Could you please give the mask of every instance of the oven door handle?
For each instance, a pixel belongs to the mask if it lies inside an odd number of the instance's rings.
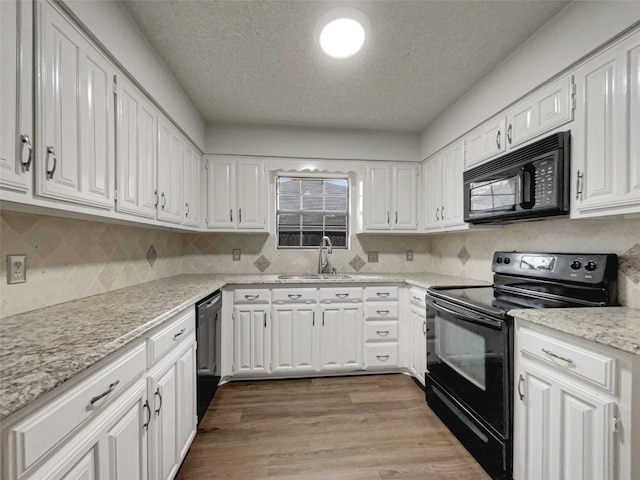
[[[471,323],[496,330],[502,330],[504,323],[503,321],[493,319],[489,317],[482,316],[470,311],[458,311],[444,306],[427,297],[425,300],[428,307],[430,307],[437,312],[442,312],[453,316],[463,321]]]

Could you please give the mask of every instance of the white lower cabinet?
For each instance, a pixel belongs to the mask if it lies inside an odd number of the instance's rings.
[[[320,371],[353,370],[363,368],[363,310],[361,304],[326,304],[320,306],[321,321],[319,354],[320,352]]]
[[[632,392],[637,386],[633,380],[637,375],[637,359],[630,355],[516,319],[515,352],[514,476],[514,480],[628,480],[639,478],[639,462],[633,458],[634,444],[638,442],[637,436],[638,422],[631,415],[634,406]]]
[[[409,295],[408,324],[410,344],[409,355],[409,370],[419,382],[423,385],[425,384],[425,374],[427,367],[426,363],[427,345],[426,310],[425,298],[426,292],[424,289],[413,287],[409,289]]]
[[[269,325],[269,304],[261,304],[257,305],[238,305],[234,307],[233,316],[233,373],[237,375],[250,375],[270,373],[270,336],[268,331]]]
[[[318,368],[318,330],[316,326],[316,303],[306,305],[274,305],[272,309],[271,337],[272,365],[272,373],[286,373],[303,374],[307,372],[316,372]]]

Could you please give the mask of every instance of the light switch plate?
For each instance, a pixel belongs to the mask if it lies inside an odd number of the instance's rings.
[[[239,249],[233,249],[232,253],[233,257],[233,261],[240,261],[241,259],[241,250]]]
[[[373,263],[377,263],[378,261],[378,252],[376,251],[372,251],[368,252],[368,262]]]
[[[26,283],[26,255],[7,255],[7,283],[11,284]]]
[[[406,260],[409,261],[413,261],[413,250],[407,250],[406,253]]]

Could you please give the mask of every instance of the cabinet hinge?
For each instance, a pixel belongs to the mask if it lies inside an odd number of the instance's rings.
[[[620,419],[617,417],[613,417],[612,422],[612,432],[615,433],[619,433],[620,429]]]
[[[113,93],[115,94],[119,93],[118,92],[117,75],[114,75],[113,78]]]

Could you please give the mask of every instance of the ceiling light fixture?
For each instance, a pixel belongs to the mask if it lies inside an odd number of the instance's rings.
[[[337,59],[344,59],[352,57],[362,49],[369,36],[370,30],[370,24],[368,19],[365,14],[358,10],[344,7],[332,10],[323,15],[319,20],[316,26],[315,33],[316,39],[323,52],[329,57]]]

